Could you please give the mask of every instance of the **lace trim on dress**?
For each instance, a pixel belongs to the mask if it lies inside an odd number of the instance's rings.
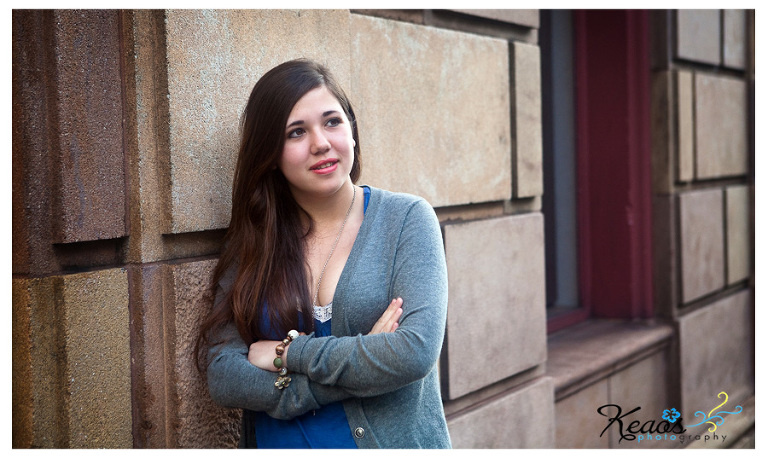
[[[331,302],[324,306],[313,306],[313,315],[315,319],[322,323],[326,322],[332,318],[332,306],[333,302]]]

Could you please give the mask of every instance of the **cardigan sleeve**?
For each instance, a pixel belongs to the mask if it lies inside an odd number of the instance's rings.
[[[392,297],[403,297],[403,312],[397,330],[391,333],[337,337],[300,336],[292,342],[286,358],[288,368],[292,371],[307,375],[309,379],[327,386],[343,387],[357,397],[375,396],[390,392],[423,378],[435,367],[441,351],[445,328],[447,308],[447,269],[439,222],[431,206],[421,198],[412,203],[406,214],[399,232],[387,243],[397,243],[392,270]]]
[[[214,402],[224,407],[239,408],[265,412],[272,417],[279,419],[290,419],[327,404],[349,398],[351,395],[340,387],[324,386],[309,379],[305,374],[291,374],[291,383],[281,391],[273,385],[278,377],[276,373],[257,368],[248,361],[249,346],[242,340],[233,323],[229,323],[212,337],[219,343],[211,346],[208,352],[207,381],[210,395]],[[217,296],[221,295],[221,287]]]

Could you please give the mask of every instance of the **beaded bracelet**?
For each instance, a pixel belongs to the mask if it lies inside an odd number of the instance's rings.
[[[275,347],[276,357],[273,361],[274,366],[278,369],[278,377],[275,383],[276,387],[281,390],[289,385],[291,379],[286,368],[283,364],[282,356],[285,351],[285,348],[300,334],[295,330],[288,331],[288,333],[286,338],[279,344]]]

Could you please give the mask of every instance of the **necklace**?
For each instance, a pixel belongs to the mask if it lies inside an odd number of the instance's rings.
[[[314,308],[317,304],[320,286],[325,270],[339,241],[344,228],[347,221],[349,217],[355,201],[356,192],[356,188],[353,183],[353,197],[350,205],[346,213],[345,217],[327,258],[322,268],[313,297],[313,306]]]

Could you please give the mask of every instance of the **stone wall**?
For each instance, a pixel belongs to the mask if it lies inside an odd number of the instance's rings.
[[[680,382],[680,405],[691,412],[716,402],[718,392],[725,391],[734,404],[754,394],[754,12],[739,10],[680,10],[666,17],[676,44],[657,54],[653,69],[655,114],[654,147],[654,210],[657,298],[657,311],[675,321],[679,334],[679,354],[675,369]]]
[[[693,412],[711,409],[722,401],[718,393],[727,392],[730,410],[742,405],[742,415],[717,431],[721,436],[730,434],[729,442],[718,446],[732,446],[754,423],[754,86],[754,12],[732,10],[653,11],[650,16],[651,51],[652,169],[653,206],[654,310],[657,320],[644,324],[583,324],[549,338],[548,374],[554,378],[556,393],[556,444],[558,448],[664,448],[713,446],[675,441],[620,442],[617,428],[606,428],[606,417],[584,415],[601,405],[616,404],[628,409],[641,405],[640,412],[625,417],[625,422],[661,417],[659,413],[673,406],[688,416],[685,424],[694,424]],[[706,428],[689,428],[688,434],[706,433]]]
[[[551,384],[539,368],[546,359],[543,272],[540,97],[536,11],[349,11],[345,10],[163,11],[18,11],[13,12],[13,177],[14,447],[233,447],[239,438],[239,413],[214,407],[192,362],[191,351],[198,323],[210,303],[205,291],[229,217],[239,118],[252,85],[266,70],[283,61],[303,56],[327,64],[350,94],[359,118],[364,165],[362,183],[424,196],[436,209],[444,226],[451,287],[447,344],[441,363],[445,399],[455,446],[551,446]],[[530,318],[514,324],[526,343],[525,352],[505,353],[504,362],[478,379],[467,340],[503,346],[511,317],[522,313]],[[526,408],[529,432],[519,437],[498,436],[490,420],[496,410]],[[488,406],[484,399],[502,395],[502,402]],[[486,320],[464,320],[481,312]],[[509,276],[504,265],[520,266]],[[488,300],[478,301],[479,287]]]

